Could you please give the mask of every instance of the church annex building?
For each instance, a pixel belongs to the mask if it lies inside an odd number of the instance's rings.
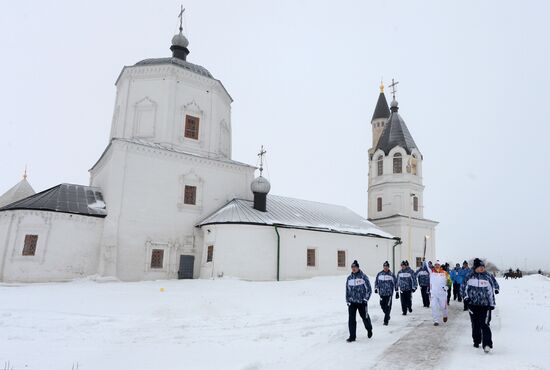
[[[372,120],[373,143],[369,153],[368,220],[345,207],[269,194],[270,183],[256,167],[232,160],[231,97],[222,83],[205,68],[187,61],[189,42],[181,31],[172,38],[171,57],[146,59],[123,68],[115,83],[117,91],[108,146],[91,168],[89,185],[61,184],[36,194],[26,177],[0,197],[0,282],[35,282],[62,281],[94,275],[133,281],[158,279],[235,277],[250,280],[285,280],[346,273],[352,261],[358,258],[365,273],[374,274],[385,261],[408,259],[414,266],[426,248],[429,259],[435,256],[435,222],[423,217],[422,156],[401,116],[394,98],[389,107],[382,86]]]

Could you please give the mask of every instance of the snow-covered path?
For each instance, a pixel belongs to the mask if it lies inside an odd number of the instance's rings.
[[[358,326],[358,341],[350,344],[345,342],[347,335],[347,309],[344,300],[345,276],[286,282],[247,282],[229,279],[180,281],[159,281],[134,283],[82,281],[46,284],[0,285],[0,369],[8,360],[15,369],[38,370],[70,370],[77,361],[80,370],[221,369],[249,370],[258,369],[368,369],[378,365],[385,368],[437,367],[449,369],[478,368],[545,368],[550,362],[550,353],[546,348],[550,340],[550,279],[535,276],[513,281],[501,281],[501,289],[492,323],[495,346],[494,352],[488,355],[472,348],[468,315],[459,309],[463,306],[452,301],[449,323],[436,328],[431,325],[430,310],[422,307],[419,291],[414,295],[412,315],[400,316],[399,301],[395,301],[389,327],[382,326],[383,315],[376,295],[369,301],[369,311],[374,325],[374,338],[367,339],[365,330]],[[428,365],[423,356],[432,358]]]
[[[374,369],[387,369],[402,368],[405,363],[408,369],[424,369],[441,368],[445,367],[443,363],[445,358],[452,350],[453,339],[457,336],[466,333],[470,327],[467,312],[464,312],[462,303],[456,302],[452,302],[449,308],[449,321],[437,327],[433,327],[433,322],[430,316],[426,317],[425,312],[431,312],[431,309],[421,308],[416,309],[424,311],[421,320],[411,321],[412,327],[405,332],[399,339],[383,352],[378,361]]]

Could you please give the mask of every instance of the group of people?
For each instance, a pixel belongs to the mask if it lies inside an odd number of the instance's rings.
[[[389,325],[393,297],[400,299],[402,314],[406,315],[413,312],[412,305],[412,294],[420,287],[424,307],[431,307],[434,325],[437,326],[448,321],[448,308],[452,289],[453,299],[464,303],[464,311],[469,311],[471,321],[474,346],[478,349],[481,345],[485,352],[489,352],[493,348],[492,335],[490,328],[491,312],[495,306],[495,294],[499,294],[499,286],[494,276],[486,271],[484,262],[480,259],[475,258],[472,270],[466,260],[461,267],[459,263],[449,272],[449,264],[442,264],[438,259],[434,263],[424,260],[421,267],[414,271],[406,260],[401,262],[401,268],[396,275],[392,272],[388,261],[384,262],[382,271],[377,274],[374,285],[374,292],[380,296],[380,305],[384,315],[383,325]],[[356,315],[358,311],[366,329],[368,338],[373,337],[373,327],[368,311],[368,302],[372,294],[372,289],[368,276],[360,270],[359,265],[356,259],[351,266],[352,271],[346,282],[346,300],[348,307],[348,319],[349,335],[348,342],[354,342],[356,338]]]

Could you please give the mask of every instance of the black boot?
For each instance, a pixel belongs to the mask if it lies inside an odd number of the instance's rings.
[[[355,340],[357,339],[355,338],[349,337],[349,338],[345,340],[349,343],[356,341]]]

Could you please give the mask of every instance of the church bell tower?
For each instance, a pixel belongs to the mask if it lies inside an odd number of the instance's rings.
[[[423,157],[404,120],[399,113],[399,105],[396,99],[395,88],[398,83],[392,80],[392,99],[389,109],[384,94],[384,86],[380,85],[380,93],[371,122],[373,139],[372,146],[369,150],[368,219],[383,229],[401,238],[403,243],[399,252],[399,258],[408,260],[413,265],[419,265],[426,245],[426,256],[432,258],[435,254],[435,226],[439,223],[424,218],[424,187],[422,173],[422,167]]]

